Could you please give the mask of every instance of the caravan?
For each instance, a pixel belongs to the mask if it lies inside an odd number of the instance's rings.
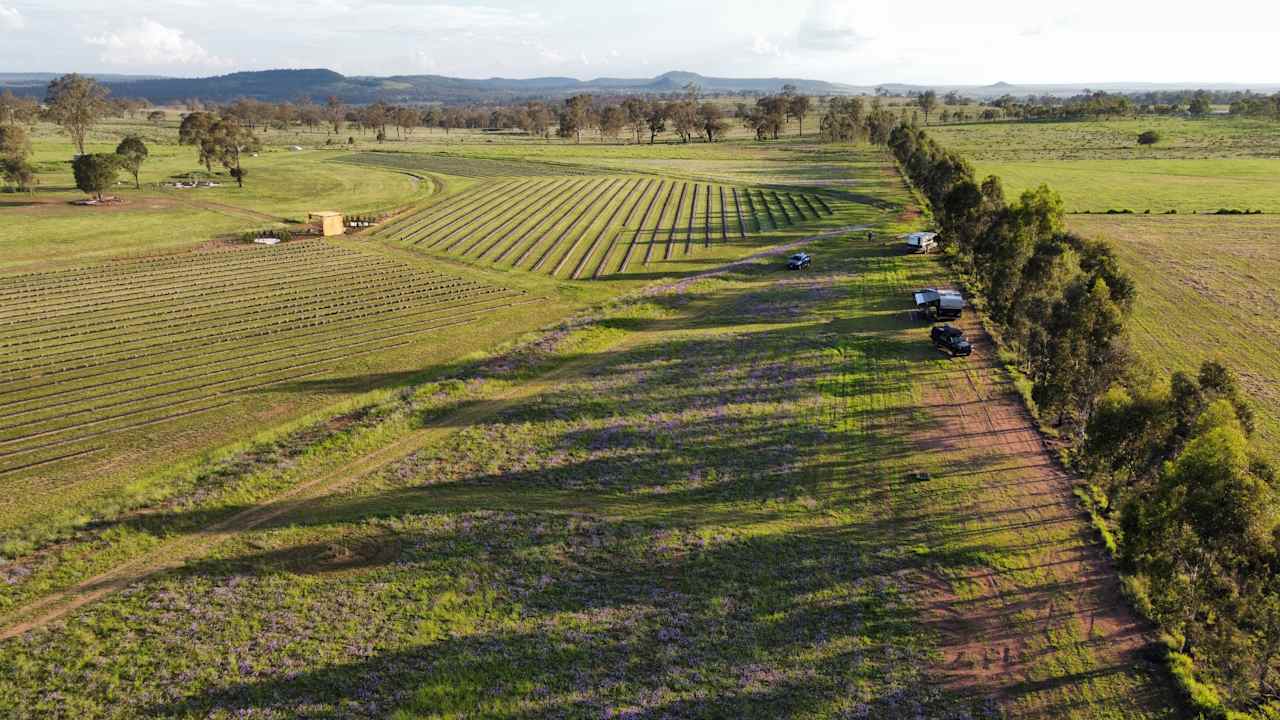
[[[933,251],[937,245],[937,233],[931,232],[915,232],[905,236],[906,245],[908,250],[913,253],[928,253]]]

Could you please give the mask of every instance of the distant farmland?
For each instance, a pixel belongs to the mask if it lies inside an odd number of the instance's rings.
[[[404,170],[428,172],[467,178],[554,176],[604,174],[605,170],[567,164],[488,159],[477,157],[463,157],[443,154],[421,153],[363,152],[336,158],[336,161]]]
[[[688,255],[698,248],[745,240],[751,236],[819,222],[834,214],[833,203],[817,194],[649,177],[507,179],[474,187],[445,202],[431,206],[378,232],[381,238],[488,264],[523,269],[563,278],[588,279],[631,271],[639,267]]]

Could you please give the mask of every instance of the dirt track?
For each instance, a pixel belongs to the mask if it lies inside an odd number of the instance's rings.
[[[975,319],[960,323],[976,347],[973,357],[951,361],[947,370],[922,380],[924,421],[911,438],[912,450],[945,458],[944,467],[929,482],[936,487],[934,512],[953,521],[944,526],[922,524],[919,532],[933,544],[979,557],[997,547],[1017,560],[998,569],[976,562],[968,573],[943,575],[925,570],[913,579],[918,587],[916,602],[938,634],[943,661],[937,675],[942,686],[953,692],[994,702],[1016,717],[1061,717],[1079,700],[1062,697],[1073,690],[1062,668],[1050,666],[1053,648],[1089,658],[1090,675],[1105,681],[1112,672],[1117,682],[1133,668],[1156,669],[1142,657],[1144,648],[1154,639],[1150,628],[1134,614],[1122,596],[1115,570],[1094,536],[1072,492],[1072,480],[1058,466],[996,357],[992,341]],[[1164,699],[1132,697],[1135,708],[1164,706]]]

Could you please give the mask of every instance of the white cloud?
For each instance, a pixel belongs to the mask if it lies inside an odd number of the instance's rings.
[[[781,57],[784,53],[779,45],[760,33],[754,33],[750,50],[754,54],[758,56],[775,57]]]
[[[87,44],[103,47],[100,59],[106,63],[116,65],[145,66],[197,65],[210,66],[223,66],[230,65],[229,61],[213,56],[181,30],[144,18],[138,26],[105,33],[85,38]]]
[[[855,49],[884,34],[890,27],[886,3],[863,3],[856,6],[851,3],[834,2],[830,0],[818,0],[811,7],[798,29],[796,39],[798,45],[806,49],[824,51],[846,51]]]
[[[11,8],[4,5],[0,5],[0,30],[22,30],[26,25],[25,20],[21,13],[15,8]]]

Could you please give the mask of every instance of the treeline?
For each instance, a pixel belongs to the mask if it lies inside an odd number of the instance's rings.
[[[1022,194],[1015,202],[1008,202],[998,179],[990,176],[979,183],[967,161],[933,141],[923,130],[903,124],[892,129],[886,142],[912,183],[923,193],[933,209],[944,240],[960,268],[986,300],[989,318],[996,324],[1003,343],[1032,382],[1032,397],[1043,416],[1070,433],[1079,434],[1099,397],[1129,366],[1122,333],[1137,291],[1131,279],[1121,271],[1110,245],[1085,239],[1065,231],[1063,202],[1047,185]]]
[[[1265,118],[1275,120],[1280,120],[1280,92],[1270,96],[1256,95],[1251,95],[1237,99],[1230,104],[1230,113],[1237,116]]]
[[[1137,294],[1133,282],[1120,268],[1111,246],[1064,231],[1062,200],[1045,185],[1008,203],[996,177],[977,180],[966,160],[938,145],[921,129],[899,124],[886,141],[911,182],[928,200],[954,263],[986,300],[988,313],[1004,345],[1032,382],[1031,396],[1042,418],[1056,424],[1072,442],[1072,461],[1092,483],[1090,499],[1126,575],[1126,585],[1137,606],[1163,629],[1170,667],[1195,708],[1211,718],[1280,717],[1280,674],[1280,517],[1277,513],[1276,470],[1251,444],[1255,417],[1235,376],[1219,362],[1206,362],[1195,375],[1179,372],[1161,381],[1126,349],[1125,326]]]

